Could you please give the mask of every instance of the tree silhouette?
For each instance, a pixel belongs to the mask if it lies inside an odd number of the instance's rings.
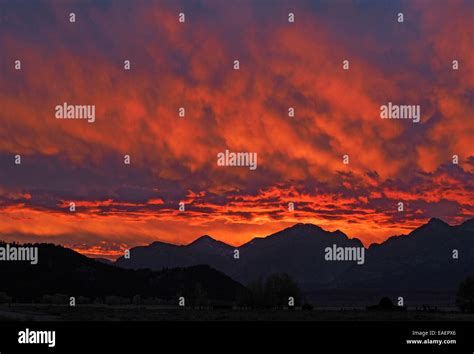
[[[246,294],[247,299],[245,299],[245,303],[250,306],[256,308],[266,307],[265,306],[265,298],[264,287],[265,287],[263,282],[262,279],[258,279],[248,284],[247,289],[250,291]]]
[[[460,310],[464,312],[474,313],[474,278],[468,277],[459,286],[456,298],[456,303]]]
[[[264,283],[261,279],[251,282],[247,287],[249,291],[248,299],[246,301],[249,306],[259,308],[269,308],[284,307],[288,306],[288,302],[290,297],[294,298],[294,304],[295,306],[301,303],[301,299],[302,297],[300,288],[290,276],[286,274],[275,274],[270,276],[269,276]]]
[[[301,293],[300,289],[296,283],[289,275],[285,274],[276,274],[269,277],[266,282],[265,287],[265,297],[267,305],[273,307],[281,307],[288,306],[288,301],[290,297],[294,298],[295,305],[300,304],[301,300]]]

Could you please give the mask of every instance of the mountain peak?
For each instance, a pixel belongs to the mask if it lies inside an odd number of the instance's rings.
[[[298,223],[288,228],[287,230],[296,230],[300,231],[305,230],[322,230],[322,228],[314,224],[308,223]]]
[[[199,245],[208,245],[221,243],[208,235],[204,235],[196,239],[192,242],[188,244],[188,246]]]
[[[438,218],[436,218],[434,217],[429,220],[428,225],[436,225],[445,226],[449,226],[449,224],[448,224],[442,220]]]
[[[451,228],[451,226],[442,220],[438,218],[431,218],[428,222],[420,226],[411,232],[410,231],[409,235],[424,234],[439,233]],[[389,240],[391,239],[390,237]]]
[[[165,247],[175,247],[177,246],[173,244],[160,241],[153,241],[149,246],[154,248]],[[144,246],[139,246],[135,248],[142,247]]]

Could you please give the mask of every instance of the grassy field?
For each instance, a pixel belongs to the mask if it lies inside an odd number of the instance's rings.
[[[330,309],[316,309],[308,311],[296,310],[271,310],[195,309],[180,309],[167,307],[130,305],[122,306],[94,305],[78,305],[74,307],[59,305],[25,304],[14,304],[10,305],[0,305],[0,321],[7,321],[136,321],[266,321],[380,321],[474,321],[474,314],[466,314],[456,311],[445,311],[429,312],[410,310],[402,312],[378,312],[366,311],[362,309],[344,310]]]

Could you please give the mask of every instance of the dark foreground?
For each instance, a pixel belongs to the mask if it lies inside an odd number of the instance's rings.
[[[284,309],[271,310],[239,309],[205,309],[177,308],[158,306],[125,305],[121,306],[101,305],[78,305],[74,307],[61,305],[39,304],[14,304],[10,305],[0,305],[0,321],[7,321],[474,321],[474,314],[467,314],[451,309],[435,311],[424,311],[412,309],[405,311],[368,311],[364,309],[324,309],[320,308],[309,310],[296,309],[292,310]]]

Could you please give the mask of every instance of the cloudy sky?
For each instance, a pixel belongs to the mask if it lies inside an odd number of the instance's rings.
[[[89,255],[116,256],[126,248],[158,240],[185,244],[205,233],[235,246],[300,222],[315,223],[328,230],[339,230],[368,244],[407,232],[436,216],[454,225],[474,216],[474,1],[468,1],[290,1],[164,1],[142,0],[90,1],[0,1],[0,240],[45,241],[66,245]],[[96,121],[55,119],[55,106],[63,103],[96,105]],[[380,106],[388,103],[421,105],[421,121],[380,119]],[[226,150],[258,153],[258,169],[217,166],[217,154]],[[295,23],[288,23],[288,12],[295,13]],[[178,202],[186,203],[186,212],[178,211]],[[185,23],[178,23],[178,13],[185,13]],[[124,70],[124,60],[131,61],[131,71]],[[459,60],[459,70],[452,70],[452,60]],[[178,108],[185,107],[185,118],[178,117]],[[405,212],[397,212],[398,202],[404,202]],[[76,212],[69,212],[69,202],[76,203]],[[288,211],[288,202],[295,202],[295,212]],[[350,70],[343,70],[343,60],[349,60]],[[288,117],[288,107],[294,107],[295,117]],[[460,156],[458,165],[452,163],[453,154]],[[21,60],[21,70],[15,70],[15,60]],[[234,70],[234,60],[240,60],[240,70]],[[21,155],[21,165],[15,165],[15,155]],[[397,14],[403,12],[404,22],[399,24]],[[69,22],[71,12],[76,15],[76,23]],[[132,164],[123,164],[128,153]],[[347,153],[350,164],[342,164]]]

